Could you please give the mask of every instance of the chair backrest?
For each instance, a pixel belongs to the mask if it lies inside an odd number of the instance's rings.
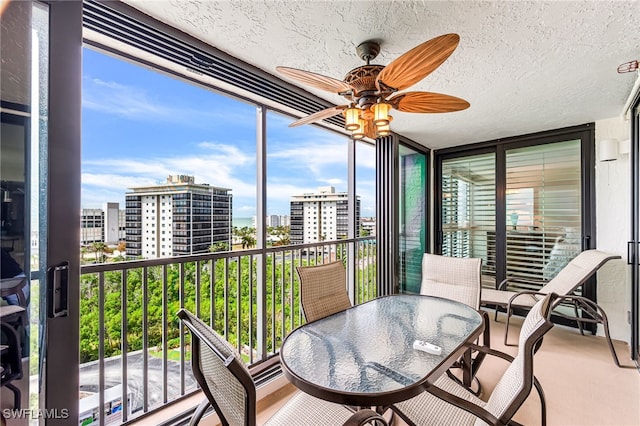
[[[534,305],[527,315],[523,323],[519,339],[519,349],[518,353],[497,384],[487,402],[485,409],[507,424],[528,396],[532,388],[534,379],[533,362],[534,353],[538,348],[544,335],[553,327],[553,323],[548,318],[552,304],[558,296],[554,293],[550,293]],[[482,420],[478,419],[475,424],[479,426],[484,424]]]
[[[566,295],[570,294],[592,276],[603,264],[612,259],[620,259],[620,256],[607,253],[594,249],[584,251],[579,254],[572,260],[550,281],[539,290],[540,293],[556,293],[560,295]]]
[[[325,264],[310,266],[298,266],[297,271],[300,278],[301,286],[300,294],[302,309],[307,322],[310,322],[344,310],[350,308],[352,305],[347,292],[346,283],[346,271],[342,261],[337,261]]]
[[[181,309],[177,314],[184,324],[191,331],[191,360],[193,373],[198,383],[221,420],[223,426],[230,425],[239,425],[254,426],[256,421],[256,394],[255,385],[246,366],[235,349],[223,338],[201,320],[185,309]]]
[[[1,365],[2,369],[1,376],[1,385],[3,386],[15,380],[18,380],[22,378],[22,361],[20,345],[20,340],[16,331],[13,327],[5,323],[0,323],[0,327],[2,332],[3,338]]]
[[[425,253],[422,262],[422,280],[420,293],[424,295],[443,297],[463,303],[475,309],[479,309],[481,297],[481,270],[482,258],[458,258]]]
[[[15,295],[18,305],[26,308],[29,302],[26,297],[23,289],[28,283],[26,276],[19,276],[17,277],[0,279],[0,296],[5,297]]]

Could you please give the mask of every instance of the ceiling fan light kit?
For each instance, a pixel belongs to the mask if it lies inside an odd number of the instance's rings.
[[[375,104],[371,108],[374,113],[374,124],[378,127],[384,126],[389,124],[389,112],[391,108],[391,105],[385,102],[380,102]]]
[[[446,34],[420,44],[385,66],[368,63],[377,56],[380,50],[380,44],[375,41],[368,41],[360,44],[356,49],[358,56],[367,63],[350,71],[342,81],[315,73],[287,67],[276,66],[276,70],[285,76],[307,85],[341,95],[350,102],[346,105],[336,106],[322,110],[291,123],[290,127],[311,123],[342,113],[345,118],[345,129],[350,131],[353,139],[372,138],[387,136],[391,133],[390,124],[392,117],[389,113],[392,108],[402,112],[421,113],[433,113],[452,112],[466,109],[470,106],[467,101],[453,96],[428,92],[413,92],[395,93],[407,88],[421,80],[436,69],[451,55],[458,45],[459,39],[458,34]]]

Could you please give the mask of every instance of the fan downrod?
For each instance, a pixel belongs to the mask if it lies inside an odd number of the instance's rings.
[[[380,51],[380,45],[378,42],[371,40],[364,42],[357,46],[356,51],[359,57],[363,60],[368,64],[372,60],[376,58]]]

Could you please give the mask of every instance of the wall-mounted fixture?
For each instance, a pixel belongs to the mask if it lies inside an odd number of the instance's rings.
[[[612,161],[617,159],[618,153],[618,147],[619,141],[614,138],[610,139],[605,139],[600,141],[599,146],[598,152],[599,156],[599,161]]]
[[[626,139],[619,142],[619,147],[618,151],[619,155],[628,155],[630,151],[630,139]]]

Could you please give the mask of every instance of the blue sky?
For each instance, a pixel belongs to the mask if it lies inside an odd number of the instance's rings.
[[[83,61],[82,138],[82,207],[97,208],[106,202],[119,202],[124,209],[124,193],[131,187],[162,183],[171,174],[195,175],[195,182],[233,189],[235,217],[255,216],[256,196],[256,166],[255,107],[127,62],[85,48]],[[347,141],[346,137],[311,126],[288,128],[291,118],[270,111],[267,123],[268,152],[267,203],[268,214],[288,214],[290,196],[314,191],[320,186],[333,185],[338,192],[347,190]],[[373,147],[360,144],[357,155],[357,193],[361,198],[362,216],[375,216],[375,164]]]

